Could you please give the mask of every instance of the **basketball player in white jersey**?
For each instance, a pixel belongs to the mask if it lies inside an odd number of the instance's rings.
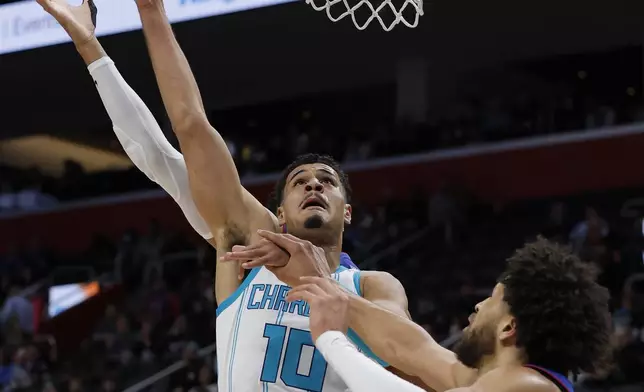
[[[165,12],[162,0],[136,0],[156,78],[169,118],[184,154],[193,198],[200,214],[207,223],[220,257],[236,245],[260,244],[264,241],[257,231],[288,232],[324,248],[330,270],[344,287],[408,319],[406,295],[399,281],[389,274],[376,272],[360,272],[338,269],[339,265],[344,225],[351,222],[350,188],[346,177],[333,160],[315,155],[307,155],[297,160],[284,171],[275,189],[279,206],[275,215],[243,188],[232,158],[222,137],[208,121],[194,76],[175,38]],[[287,306],[283,300],[289,288],[264,267],[253,270],[242,283],[238,278],[238,265],[218,262],[216,274],[215,293],[218,304],[217,339],[220,389],[224,391],[254,391],[258,390],[332,392],[347,389],[343,382],[314,349],[308,328],[308,311],[304,302]],[[351,334],[355,343],[368,353],[355,334]]]
[[[95,8],[89,1],[78,7],[71,7],[63,0],[37,0],[66,29],[89,68],[120,140],[129,156],[150,178],[163,186],[181,207],[191,223],[221,254],[232,249],[233,245],[261,245],[268,243],[256,233],[260,229],[280,232],[286,230],[324,247],[329,269],[337,281],[353,293],[360,295],[404,317],[408,317],[405,291],[396,279],[386,273],[350,271],[339,266],[343,225],[351,221],[351,208],[348,202],[350,190],[345,176],[331,158],[312,155],[302,157],[288,168],[275,189],[281,204],[276,217],[242,187],[231,157],[220,135],[208,124],[195,81],[169,26],[161,1],[138,1],[138,5],[153,63],[166,108],[186,158],[172,148],[164,137],[145,106],[124,81],[94,36]],[[286,305],[285,296],[289,288],[263,267],[255,268],[242,283],[237,265],[217,263],[215,294],[219,305],[217,341],[220,389],[226,391],[291,390],[328,391],[346,390],[345,385],[314,348],[308,329],[308,307],[304,302]],[[370,352],[353,333],[352,340],[365,352]],[[186,173],[190,178],[191,195],[187,182]]]

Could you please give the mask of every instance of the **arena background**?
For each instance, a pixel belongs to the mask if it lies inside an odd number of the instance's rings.
[[[448,345],[456,340],[474,303],[488,294],[504,260],[514,248],[539,234],[569,245],[585,259],[601,267],[601,282],[611,290],[614,319],[614,367],[606,374],[578,376],[580,390],[641,391],[644,386],[644,108],[644,3],[634,0],[602,1],[435,1],[425,4],[425,14],[416,30],[400,26],[386,34],[376,24],[360,33],[348,19],[333,23],[301,1],[177,23],[174,28],[197,78],[212,123],[226,139],[247,188],[265,201],[280,169],[301,152],[327,152],[343,162],[355,190],[354,223],[345,235],[346,249],[361,268],[387,270],[404,282],[414,319]],[[42,16],[2,14],[11,1],[0,0],[0,107],[0,244],[2,344],[0,354],[0,382],[6,390],[35,391],[216,391],[215,327],[212,288],[215,254],[188,226],[175,203],[131,165],[115,138],[110,123],[84,65],[70,43],[14,52],[8,44],[43,37],[59,28]],[[174,144],[140,30],[100,38],[128,82],[152,110]],[[186,7],[220,0],[165,0]],[[123,2],[123,13],[136,12],[131,2]]]

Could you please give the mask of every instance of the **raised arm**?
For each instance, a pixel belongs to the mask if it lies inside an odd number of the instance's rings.
[[[152,114],[141,99],[124,80],[114,63],[107,55],[94,34],[97,10],[92,1],[86,1],[77,7],[70,5],[64,0],[39,0],[40,5],[58,21],[66,30],[88,68],[106,110],[113,124],[114,131],[125,152],[137,167],[153,181],[160,185],[178,204],[192,227],[208,241],[213,237],[207,224],[199,214],[192,198],[188,183],[188,174],[183,156],[170,145]]]
[[[105,108],[113,124],[114,131],[125,152],[135,165],[140,170],[150,179],[162,187],[178,205],[191,226],[197,233],[209,242],[214,243],[213,236],[208,225],[199,213],[193,200],[188,181],[188,173],[183,156],[168,142],[155,118],[142,100],[123,78],[113,62],[105,53],[97,39],[93,39],[78,46],[78,50],[87,65]]]
[[[138,7],[152,63],[162,97],[174,131],[179,141],[187,166],[191,191],[197,208],[211,230],[218,253],[229,251],[236,244],[245,244],[251,241],[251,234],[258,229],[275,230],[277,226],[275,217],[257,200],[242,187],[234,162],[222,137],[209,123],[202,103],[200,93],[188,63],[175,38],[165,12],[162,0],[137,0]],[[218,262],[217,267],[215,290],[218,303],[226,299],[239,285],[237,265]]]
[[[103,57],[98,60],[89,63],[88,68],[106,110],[113,124],[114,131],[125,152],[139,170],[143,172],[148,178],[161,186],[173,199],[179,206],[193,229],[207,241],[212,242],[213,236],[209,227],[199,213],[192,197],[189,185],[187,168],[182,154],[169,143],[159,125],[150,111],[139,97],[126,82],[116,67],[113,61],[108,57]]]

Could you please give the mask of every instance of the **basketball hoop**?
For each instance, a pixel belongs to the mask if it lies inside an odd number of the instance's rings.
[[[393,0],[382,0],[381,4],[375,5],[368,0],[359,0],[352,6],[349,0],[305,0],[317,11],[325,11],[331,21],[336,22],[350,15],[354,24],[358,30],[364,30],[374,19],[377,20],[385,31],[390,31],[397,25],[401,23],[410,28],[414,28],[418,26],[419,19],[423,14],[423,0],[400,0],[401,5],[395,5]],[[362,19],[357,14],[358,12],[366,14]],[[389,17],[385,17],[385,13],[390,14]],[[339,13],[339,15],[333,15]]]

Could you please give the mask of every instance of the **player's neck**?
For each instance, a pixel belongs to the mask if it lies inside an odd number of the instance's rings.
[[[494,369],[502,367],[507,367],[521,365],[524,363],[522,351],[513,346],[511,347],[506,347],[498,349],[496,355],[485,357],[483,360],[481,365],[478,370],[479,376],[480,376]]]
[[[340,264],[340,257],[342,250],[342,235],[338,237],[330,233],[315,231],[304,231],[302,232],[291,232],[293,235],[302,239],[310,241],[311,243],[324,249],[328,264],[332,272],[338,268]]]
[[[341,246],[333,246],[331,247],[324,247],[326,257],[331,273],[337,270],[340,264]]]

